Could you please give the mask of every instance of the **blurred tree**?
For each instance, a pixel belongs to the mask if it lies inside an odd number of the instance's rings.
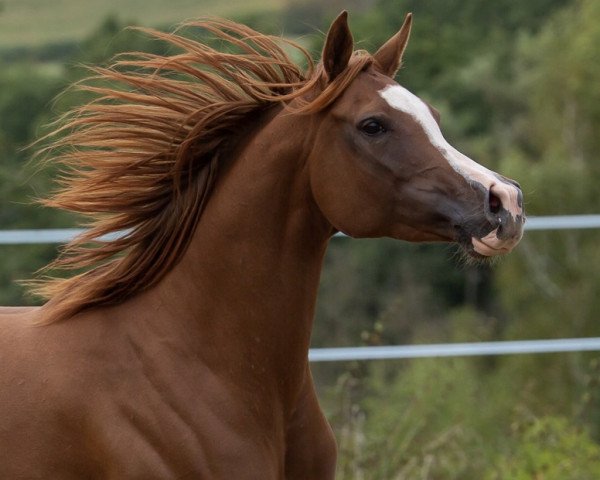
[[[146,35],[134,29],[128,28],[129,25],[135,25],[136,21],[124,21],[115,15],[110,15],[104,19],[97,29],[90,34],[80,45],[80,49],[79,54],[75,56],[74,61],[89,65],[100,65],[105,64],[111,60],[116,54],[125,52],[138,51],[160,54],[166,53],[166,44],[157,40],[152,39]]]

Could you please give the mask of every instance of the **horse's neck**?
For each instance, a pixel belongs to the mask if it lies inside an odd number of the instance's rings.
[[[295,119],[279,115],[265,123],[255,137],[239,147],[235,158],[222,169],[192,241],[182,260],[158,287],[160,302],[169,306],[161,309],[185,323],[186,341],[191,345],[197,341],[199,348],[214,347],[216,356],[239,355],[247,361],[262,365],[269,364],[290,370],[295,364],[304,370],[321,267],[331,228],[319,212],[311,197],[306,159],[310,142],[303,141],[311,128],[309,118]]]

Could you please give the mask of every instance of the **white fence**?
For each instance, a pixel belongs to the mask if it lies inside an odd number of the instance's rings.
[[[530,340],[491,342],[388,346],[367,347],[321,348],[310,349],[309,360],[315,362],[397,359],[473,356],[555,353],[566,352],[600,351],[600,337],[545,340]],[[0,245],[65,243],[84,230],[78,229],[46,229],[44,230],[8,230],[0,231]],[[526,230],[547,230],[600,228],[600,215],[574,215],[570,216],[557,216],[529,217],[526,224]]]
[[[36,229],[0,230],[0,245],[63,243],[67,242],[77,235],[83,232],[83,229],[67,228],[65,229]],[[544,230],[581,229],[600,228],[600,214],[591,214],[589,215],[549,216],[528,217],[525,227],[527,231]]]
[[[591,351],[600,351],[600,338],[592,337],[588,338],[577,338],[546,340],[531,340],[461,343],[388,346],[361,347],[321,348],[310,349],[309,360],[313,362],[321,362],[367,360],[379,360],[423,358],[506,355],[525,354],[557,353]]]

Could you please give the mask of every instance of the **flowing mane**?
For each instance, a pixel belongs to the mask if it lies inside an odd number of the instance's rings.
[[[117,303],[155,284],[180,260],[200,219],[217,174],[219,155],[243,122],[268,107],[297,99],[293,113],[300,114],[320,111],[332,103],[373,59],[364,52],[356,52],[347,68],[332,82],[326,82],[324,69],[315,63],[306,50],[292,42],[261,34],[245,26],[215,19],[190,22],[182,25],[185,29],[200,28],[212,34],[223,47],[221,51],[184,36],[181,28],[170,34],[146,28],[139,30],[176,48],[180,53],[167,56],[136,52],[118,56],[110,67],[92,67],[92,76],[74,86],[94,96],[92,101],[69,112],[49,136],[51,144],[42,151],[50,162],[61,164],[60,189],[43,204],[85,215],[88,230],[66,245],[59,257],[42,270],[46,275],[33,283],[33,292],[49,300],[44,307],[48,322],[64,319],[90,307]],[[306,60],[305,72],[285,52],[284,47],[292,49]],[[67,279],[52,277],[52,271],[80,271]]]

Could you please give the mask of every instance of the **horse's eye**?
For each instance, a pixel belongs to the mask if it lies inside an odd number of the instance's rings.
[[[386,128],[377,120],[372,118],[364,121],[358,126],[360,130],[367,135],[372,136],[376,136],[386,132]]]

